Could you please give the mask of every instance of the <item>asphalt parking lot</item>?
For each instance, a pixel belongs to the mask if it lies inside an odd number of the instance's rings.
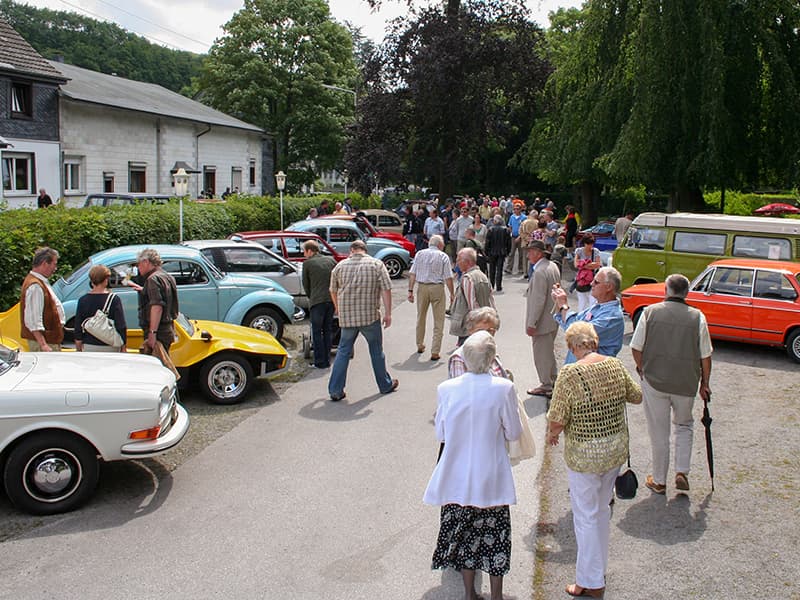
[[[794,523],[800,510],[800,406],[797,402],[798,366],[779,350],[716,342],[712,377],[716,492],[710,493],[701,425],[697,424],[690,494],[653,497],[642,485],[635,501],[618,501],[614,510],[607,598],[762,598],[778,590],[778,597],[800,598],[794,574],[800,558],[800,535]],[[232,407],[211,406],[198,394],[185,394],[182,400],[193,416],[192,436],[186,444],[156,459],[104,465],[97,493],[88,506],[76,513],[43,518],[18,514],[0,494],[0,541],[25,540],[30,552],[46,555],[55,530],[70,530],[69,521],[81,521],[85,529],[109,530],[159,510],[174,483],[173,472],[214,441],[224,442],[226,433],[258,414],[261,421],[282,403],[280,393],[306,371],[303,367],[275,382],[260,382],[246,402]],[[538,521],[534,523],[537,567],[532,587],[535,598],[564,597],[563,586],[574,579],[575,548],[560,447],[546,450],[544,466],[536,484],[542,493]],[[632,461],[641,483],[649,470],[649,447],[641,409],[629,411],[632,436]],[[514,327],[523,309],[523,298],[519,297],[519,316],[506,312],[498,341],[505,355],[518,349],[503,347],[503,329]],[[351,418],[367,426],[375,416],[355,401]],[[326,405],[311,404],[299,416],[327,419]],[[403,347],[387,347],[387,356],[395,361],[413,351]],[[630,322],[620,358],[632,369],[629,347]],[[394,281],[395,303],[405,296],[405,280]],[[535,376],[515,369],[521,390]],[[507,295],[520,293],[523,282],[505,286]],[[264,435],[291,438],[292,432],[264,431]],[[358,581],[363,572],[344,573],[338,567],[335,572]],[[530,346],[520,346],[518,354],[529,358]],[[449,587],[425,598],[444,598]],[[345,459],[343,454],[332,457],[331,466]],[[431,448],[418,448],[418,453],[429,453]],[[317,477],[325,477],[323,464]],[[213,508],[225,515],[224,506]],[[419,503],[417,496],[405,500]],[[397,598],[412,597],[398,592]],[[545,447],[537,438],[539,451]]]

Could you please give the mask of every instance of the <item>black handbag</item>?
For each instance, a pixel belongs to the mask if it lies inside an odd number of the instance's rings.
[[[631,499],[635,498],[638,487],[638,479],[635,473],[631,468],[630,455],[628,452],[627,463],[627,469],[616,478],[614,486],[616,497],[622,499]],[[627,420],[627,407],[625,407],[625,413],[626,429],[628,425]]]
[[[615,481],[615,493],[617,498],[624,499],[631,499],[635,498],[638,486],[638,479],[634,471],[630,467],[630,459],[628,456],[628,469],[618,476]]]

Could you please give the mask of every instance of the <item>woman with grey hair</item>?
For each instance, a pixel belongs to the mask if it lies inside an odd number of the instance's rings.
[[[465,325],[470,336],[478,331],[487,331],[494,336],[500,327],[500,319],[496,310],[491,307],[482,307],[468,312],[465,321]],[[468,371],[463,354],[464,346],[462,345],[452,353],[448,362],[448,377],[453,378],[461,376]],[[490,365],[490,371],[494,376],[506,378],[513,381],[513,376],[500,362],[499,357],[496,353]]]
[[[511,546],[510,505],[517,503],[510,460],[504,443],[519,439],[522,432],[516,391],[512,382],[506,379],[492,376],[489,370],[496,353],[496,344],[490,331],[477,331],[463,343],[463,356],[468,372],[454,379],[449,379],[438,386],[438,406],[435,420],[436,436],[440,442],[446,442],[441,458],[435,468],[424,495],[425,504],[441,506],[440,529],[432,561],[432,569],[453,568],[461,572],[466,599],[473,600],[478,597],[475,587],[475,570],[482,570],[490,576],[491,600],[502,600],[503,576],[510,570]]]

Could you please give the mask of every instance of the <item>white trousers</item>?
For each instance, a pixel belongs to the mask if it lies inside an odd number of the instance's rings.
[[[612,498],[614,482],[619,473],[619,466],[602,473],[580,473],[567,469],[574,528],[577,546],[576,573],[576,584],[582,587],[593,589],[605,587],[605,576],[608,560],[611,510],[609,504]]]
[[[643,377],[642,386],[644,408],[652,450],[653,479],[656,484],[666,485],[670,454],[670,424],[674,424],[674,470],[688,475],[690,468],[693,439],[693,413],[694,397],[667,394],[656,390]]]
[[[583,292],[575,291],[578,298],[578,307],[577,311],[580,312],[590,307],[597,303],[596,299],[591,293],[591,291]]]

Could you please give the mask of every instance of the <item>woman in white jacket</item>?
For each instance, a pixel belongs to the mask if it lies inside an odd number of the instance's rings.
[[[441,506],[440,529],[432,564],[433,569],[453,568],[461,572],[467,600],[478,597],[474,588],[475,570],[479,569],[489,574],[492,600],[502,600],[502,579],[510,567],[511,545],[510,505],[516,503],[515,487],[505,442],[517,440],[522,432],[516,392],[512,381],[490,375],[489,370],[496,353],[494,337],[488,331],[479,331],[470,336],[463,345],[463,357],[469,372],[454,379],[447,380],[438,386],[438,406],[435,421],[437,439],[445,444],[443,453],[433,473],[424,495],[424,503]]]

